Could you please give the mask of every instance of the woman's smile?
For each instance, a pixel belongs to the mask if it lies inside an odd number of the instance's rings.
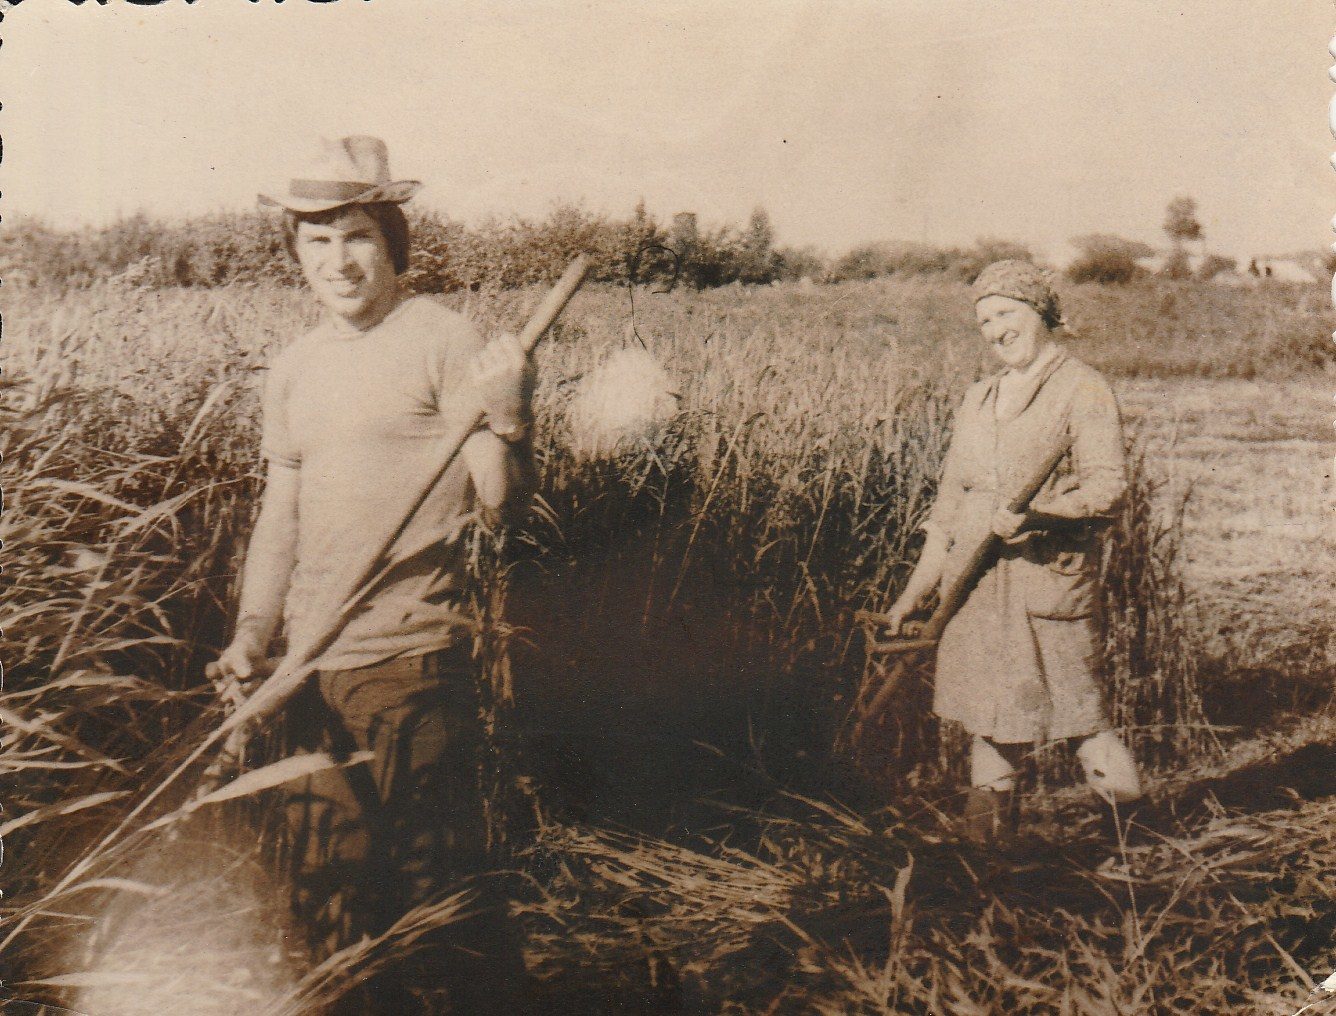
[[[1023,370],[1033,363],[1049,337],[1049,330],[1037,310],[1024,302],[1000,295],[990,295],[976,302],[976,317],[982,334],[994,356],[1006,367],[1016,370]]]

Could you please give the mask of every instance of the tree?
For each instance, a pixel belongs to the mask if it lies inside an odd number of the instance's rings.
[[[643,195],[638,201],[633,211],[633,216],[628,228],[633,240],[639,244],[658,242],[659,238],[657,224],[648,211]]]
[[[1071,243],[1081,252],[1066,270],[1072,282],[1093,282],[1107,284],[1125,284],[1144,274],[1145,270],[1138,262],[1155,254],[1154,249],[1147,244],[1108,234],[1090,234],[1072,238]]]
[[[698,289],[727,285],[739,279],[741,239],[737,231],[726,225],[698,234],[693,255],[687,263],[685,270],[687,276]]]
[[[958,252],[955,259],[954,271],[967,283],[973,283],[985,267],[997,261],[1012,260],[1034,261],[1034,256],[1031,250],[1023,244],[998,238],[982,237],[976,240],[974,246]]]
[[[864,244],[851,249],[838,258],[832,267],[830,272],[832,281],[842,281],[868,279],[890,274],[891,269],[884,244]]]
[[[738,277],[744,283],[760,284],[772,281],[778,274],[778,260],[773,247],[774,233],[768,214],[763,207],[757,206],[752,212],[746,228],[742,235],[739,252],[740,263]]]
[[[673,249],[669,238],[649,212],[642,196],[635,207],[631,220],[619,225],[620,234],[617,243],[625,263],[625,271],[637,284],[670,283],[676,274],[675,260],[664,248]]]
[[[1191,278],[1193,274],[1191,261],[1186,251],[1177,246],[1168,256],[1160,273],[1164,277],[1176,280],[1185,280]]]
[[[1199,268],[1197,277],[1203,281],[1209,281],[1221,273],[1236,271],[1238,261],[1234,258],[1217,254],[1209,254]]]
[[[806,278],[815,281],[825,281],[830,270],[827,258],[813,245],[807,245],[800,247],[786,247],[777,251],[780,278],[791,281],[800,280]]]
[[[1195,241],[1202,239],[1202,227],[1197,217],[1197,205],[1193,198],[1186,196],[1179,196],[1170,201],[1166,209],[1166,217],[1162,227],[1176,248],[1180,248],[1184,242]]]

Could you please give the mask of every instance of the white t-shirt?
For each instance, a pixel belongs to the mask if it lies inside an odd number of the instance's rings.
[[[303,645],[344,599],[352,561],[364,558],[369,540],[381,541],[439,460],[442,435],[466,423],[473,408],[460,391],[469,362],[484,342],[466,318],[425,296],[406,298],[378,324],[365,332],[344,333],[327,321],[284,349],[273,365],[265,392],[262,453],[274,464],[299,470],[297,556],[285,610],[290,645]],[[459,602],[467,550],[459,536],[476,511],[475,491],[463,455],[458,455],[391,548],[392,569],[349,619],[320,662],[321,669],[350,669],[446,647],[472,627]],[[500,439],[480,430],[469,441]]]

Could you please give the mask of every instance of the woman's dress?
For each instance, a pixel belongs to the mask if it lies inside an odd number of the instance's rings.
[[[1005,543],[942,634],[938,651],[934,711],[942,718],[961,722],[969,732],[1004,743],[1032,742],[1089,735],[1109,726],[1095,676],[1100,643],[1093,619],[1099,555],[1098,532],[1110,519],[1126,487],[1125,453],[1118,405],[1103,376],[1057,346],[1009,404],[1012,411],[1003,419],[996,414],[1001,373],[970,387],[957,414],[936,503],[926,526],[949,537],[944,586],[962,565],[972,543],[990,530],[994,510],[1010,501],[1061,441],[1071,447],[1030,505],[1040,527],[1020,542]]]

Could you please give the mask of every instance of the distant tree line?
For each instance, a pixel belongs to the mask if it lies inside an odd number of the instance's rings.
[[[983,240],[971,248],[945,248],[922,244],[871,244],[832,260],[813,247],[778,247],[768,213],[758,206],[744,225],[701,229],[695,214],[684,211],[661,223],[640,203],[628,218],[610,218],[573,205],[557,205],[544,219],[494,218],[469,226],[424,209],[408,210],[415,241],[407,283],[418,292],[442,292],[481,287],[512,288],[555,278],[579,251],[592,256],[594,280],[622,284],[629,278],[654,286],[679,285],[702,289],[734,284],[754,285],[805,278],[827,282],[899,275],[947,274],[970,281],[986,263],[999,257],[1030,257],[1027,249],[1004,241]],[[35,220],[20,220],[0,228],[0,276],[11,286],[40,282],[78,289],[104,279],[151,287],[205,287],[258,282],[299,283],[298,269],[284,249],[275,215],[258,211],[209,215],[167,222],[138,214],[97,229],[59,230]]]
[[[640,204],[627,219],[609,218],[572,205],[557,205],[544,219],[494,218],[469,226],[424,209],[408,209],[414,239],[408,284],[420,292],[446,292],[483,286],[509,288],[555,278],[580,251],[593,260],[592,277],[597,281],[684,285],[702,288],[738,283],[759,284],[824,272],[824,263],[814,255],[777,248],[768,213],[757,207],[744,226],[699,230],[694,214],[682,213],[667,224],[660,223]],[[254,212],[206,215],[178,221],[161,221],[137,214],[101,228],[59,230],[34,220],[21,220],[0,230],[0,272],[8,285],[42,281],[79,289],[100,280],[119,280],[145,286],[207,287],[260,281],[297,284],[299,272],[284,248],[275,214]]]
[[[1205,254],[1194,261],[1179,244],[1175,244],[1161,266],[1155,269],[1140,263],[1159,255],[1155,248],[1146,243],[1109,234],[1095,233],[1072,238],[1071,243],[1079,252],[1066,269],[1067,278],[1076,283],[1087,282],[1108,285],[1125,284],[1155,275],[1168,279],[1208,281],[1225,272],[1233,272],[1238,264],[1235,258],[1217,254]]]
[[[409,208],[415,246],[407,281],[418,292],[445,292],[486,287],[511,288],[554,279],[578,252],[590,254],[595,281],[703,288],[809,279],[818,283],[893,277],[938,276],[971,282],[988,263],[1003,258],[1034,259],[1025,245],[986,237],[967,247],[908,242],[865,243],[833,259],[814,247],[778,247],[768,212],[757,206],[744,225],[702,229],[694,213],[684,211],[661,223],[640,203],[627,218],[613,218],[570,204],[556,205],[544,219],[494,218],[469,226],[426,209]],[[32,281],[80,289],[102,279],[144,286],[212,287],[234,283],[299,283],[298,269],[284,249],[275,215],[255,211],[162,221],[138,214],[103,227],[60,231],[33,219],[7,223],[0,231],[0,276],[11,288]],[[1142,263],[1157,254],[1150,245],[1108,234],[1088,234],[1071,240],[1079,253],[1066,270],[1070,281],[1121,285],[1152,274]],[[1183,245],[1203,237],[1194,201],[1182,196],[1169,203],[1164,228],[1174,247],[1158,274],[1172,278],[1208,279],[1236,267],[1234,259],[1213,255],[1197,258],[1195,269]]]
[[[994,261],[1005,259],[1034,260],[1028,247],[1008,241],[983,238],[970,247],[942,247],[925,243],[905,242],[888,242],[869,244],[854,248],[831,264],[827,276],[830,281],[839,281],[895,276],[943,275],[971,283],[982,269]]]

